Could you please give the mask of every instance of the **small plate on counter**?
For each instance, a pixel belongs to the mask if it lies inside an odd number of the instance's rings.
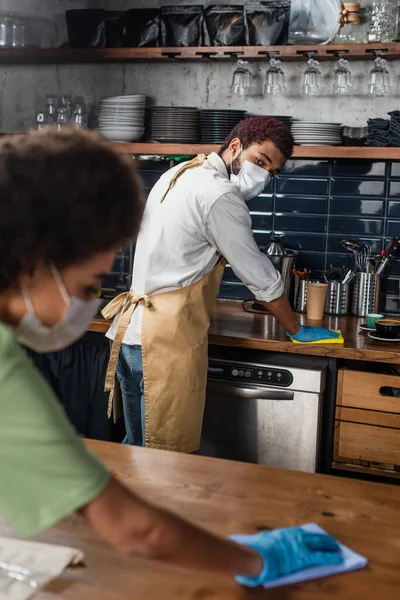
[[[376,329],[374,328],[369,328],[366,323],[363,323],[359,325],[359,329],[363,332],[376,332]]]
[[[375,334],[377,333],[369,332],[368,335],[369,338],[375,340],[375,341],[386,342],[396,343],[400,344],[400,339],[395,339],[385,338],[379,337],[379,336]]]

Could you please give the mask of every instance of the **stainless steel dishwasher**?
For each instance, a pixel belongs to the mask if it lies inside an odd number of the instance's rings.
[[[200,450],[199,454],[295,470],[313,472],[317,471],[322,405],[326,381],[327,359],[234,348],[210,347],[208,384]]]

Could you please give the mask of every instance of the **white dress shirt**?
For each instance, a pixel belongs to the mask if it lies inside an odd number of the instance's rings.
[[[197,281],[212,270],[222,255],[227,260],[234,272],[253,293],[258,300],[269,302],[281,297],[284,292],[283,280],[266,255],[261,253],[254,239],[250,213],[237,185],[230,181],[226,166],[218,154],[212,152],[203,166],[188,170],[181,176],[162,202],[163,197],[173,176],[182,165],[173,168],[161,176],[149,195],[135,250],[132,284],[133,293],[149,295],[174,290],[188,286]],[[139,304],[133,315],[123,341],[127,345],[140,345],[143,307]],[[107,334],[109,338],[114,339],[118,315]]]

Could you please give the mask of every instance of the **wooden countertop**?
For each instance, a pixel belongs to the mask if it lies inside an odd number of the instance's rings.
[[[379,597],[388,600],[397,598],[400,587],[400,487],[339,478],[271,469],[254,465],[91,441],[89,445],[124,482],[143,496],[222,536],[234,533],[252,533],[262,529],[299,525],[308,522],[317,522],[341,542],[369,558],[369,566],[364,570],[268,591],[243,589],[228,577],[170,568],[154,562],[120,555],[100,540],[81,517],[73,516],[37,537],[42,541],[73,546],[85,552],[85,566],[68,570],[37,596],[38,600],[215,600],[262,598],[274,600],[326,600],[339,598],[343,600],[365,600]],[[12,536],[11,530],[1,523],[0,535]]]
[[[359,326],[365,319],[350,316],[342,317],[325,317],[322,323],[312,323],[334,329],[341,329],[345,340],[344,345],[300,345],[291,343],[286,334],[273,317],[269,315],[248,313],[244,311],[240,302],[226,301],[219,301],[214,312],[210,329],[209,343],[215,345],[267,350],[278,352],[347,359],[382,362],[396,364],[400,364],[400,343],[375,342],[368,337],[366,333],[360,333]],[[108,329],[109,325],[105,320],[97,319],[92,322],[90,330],[104,333]],[[298,319],[306,325],[305,315],[298,314]]]

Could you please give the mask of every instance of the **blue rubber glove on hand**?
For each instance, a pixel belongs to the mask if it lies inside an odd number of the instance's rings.
[[[296,341],[305,343],[309,342],[320,341],[332,338],[338,338],[339,334],[336,332],[328,329],[312,326],[301,326],[300,332],[294,335],[287,333],[287,334],[291,339]]]
[[[311,567],[322,565],[337,565],[343,563],[343,558],[336,540],[330,536],[307,532],[300,528],[293,527],[271,531],[265,531],[249,537],[249,541],[245,545],[258,552],[263,559],[264,565],[261,574],[255,577],[238,576],[234,577],[238,583],[251,587],[255,587],[271,581]],[[231,536],[231,540],[235,541],[235,536]]]

